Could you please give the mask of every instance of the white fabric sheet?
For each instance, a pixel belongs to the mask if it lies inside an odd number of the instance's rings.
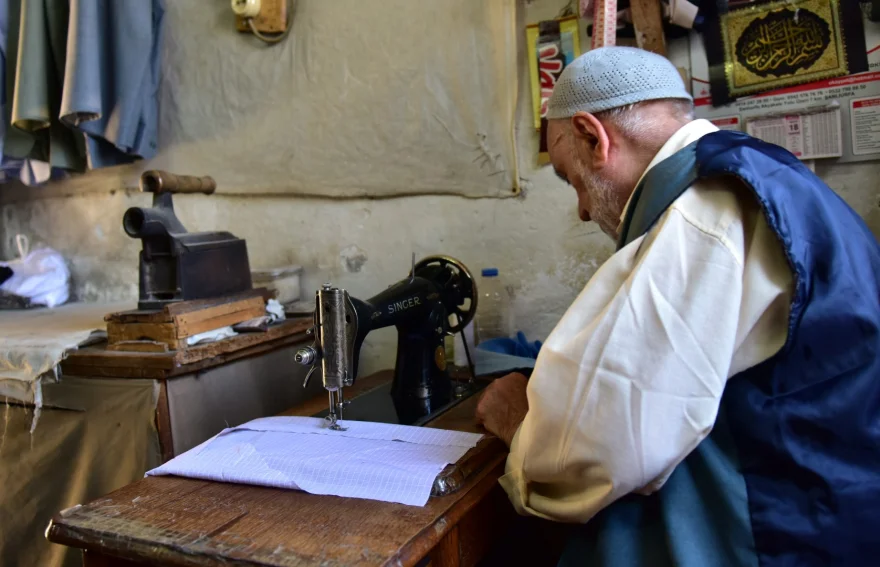
[[[335,431],[325,427],[324,419],[308,417],[273,417],[254,420],[235,428],[225,430],[213,438],[151,471],[147,475],[173,475],[219,481],[303,490],[310,493],[369,499],[424,507],[429,497],[434,480],[446,465],[456,462],[483,437],[477,434],[428,428],[353,421],[341,422],[348,431]]]
[[[246,34],[235,32],[227,1],[179,0],[166,2],[166,30],[160,98],[160,152],[149,168],[213,175],[221,192],[359,197],[431,194],[453,194],[471,197],[511,197],[518,182],[514,138],[518,86],[516,4],[513,0],[442,0],[422,3],[409,0],[296,0],[290,36],[283,42],[270,48]]]

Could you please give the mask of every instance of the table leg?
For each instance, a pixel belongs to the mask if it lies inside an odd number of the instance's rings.
[[[441,539],[431,552],[431,567],[459,567],[460,563],[460,550],[458,525],[456,525]]]
[[[159,440],[161,454],[161,458],[163,463],[171,460],[174,456],[173,440],[171,428],[171,422],[167,389],[167,380],[161,380],[159,394],[156,411],[156,424]]]

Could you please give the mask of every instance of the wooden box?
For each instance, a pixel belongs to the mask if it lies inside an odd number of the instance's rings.
[[[262,291],[256,290],[242,294],[216,299],[180,302],[167,305],[161,310],[151,311],[134,310],[110,314],[106,316],[109,350],[120,350],[142,352],[164,352],[187,349],[187,338],[209,331],[236,324],[265,315],[266,300]]]

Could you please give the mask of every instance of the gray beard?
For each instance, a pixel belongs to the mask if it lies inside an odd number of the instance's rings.
[[[590,197],[591,206],[590,217],[600,228],[603,232],[614,240],[618,239],[618,231],[621,211],[619,211],[614,187],[610,181],[600,176],[589,173],[583,177],[589,184],[588,193]]]

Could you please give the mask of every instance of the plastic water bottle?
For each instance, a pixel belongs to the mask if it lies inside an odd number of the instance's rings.
[[[509,293],[504,285],[497,268],[484,268],[482,272],[482,276],[477,288],[479,295],[476,317],[476,325],[477,341],[480,342],[495,338],[510,337],[513,333],[513,324]]]

